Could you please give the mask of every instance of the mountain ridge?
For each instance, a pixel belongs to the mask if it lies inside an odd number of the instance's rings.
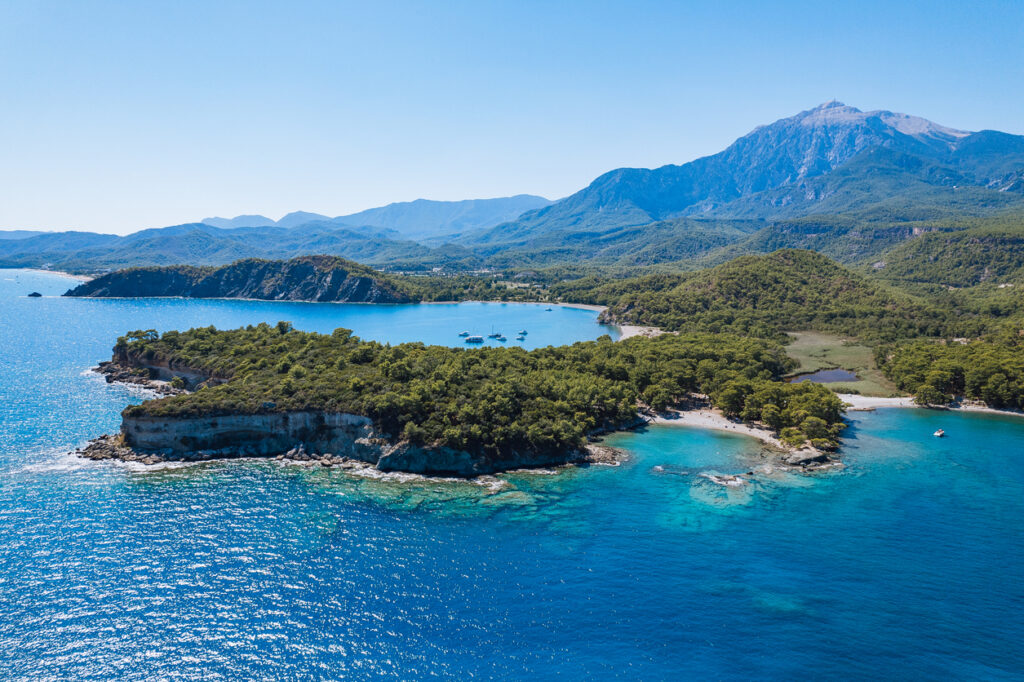
[[[667,165],[656,169],[618,168],[597,177],[590,185],[550,206],[524,214],[519,219],[473,236],[472,243],[498,243],[559,229],[591,229],[645,224],[688,215],[771,218],[775,214],[770,196],[758,203],[750,197],[788,187],[797,195],[818,179],[827,177],[868,151],[879,149],[937,165],[957,176],[959,182],[997,191],[1018,191],[1024,167],[1024,137],[989,131],[973,132],[955,130],[917,117],[882,110],[867,112],[833,101],[754,129],[718,153],[680,165]],[[729,210],[730,202],[746,200],[746,212],[738,215]],[[875,199],[892,197],[891,188],[875,188]],[[916,179],[930,186],[942,186],[942,180]],[[803,210],[814,213],[815,201],[807,201]]]
[[[550,200],[536,195],[520,194],[506,197],[444,201],[421,199],[404,202],[395,202],[353,213],[334,217],[302,211],[294,211],[275,221],[265,216],[256,214],[242,215],[231,218],[212,217],[203,219],[201,223],[224,229],[235,229],[243,227],[298,227],[315,222],[355,228],[366,226],[392,230],[406,238],[429,238],[486,228],[514,219],[526,211],[550,204]]]

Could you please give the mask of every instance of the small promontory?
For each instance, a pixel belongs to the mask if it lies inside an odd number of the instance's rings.
[[[415,301],[414,297],[394,278],[357,263],[333,256],[305,256],[284,261],[248,259],[219,267],[176,266],[131,268],[110,273],[84,283],[66,292],[64,296],[83,297],[152,297],[231,298],[331,302],[405,303]]]

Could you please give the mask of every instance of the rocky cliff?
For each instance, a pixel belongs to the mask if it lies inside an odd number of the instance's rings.
[[[380,431],[372,420],[362,415],[312,410],[276,412],[274,404],[266,404],[266,411],[256,414],[222,414],[198,416],[162,417],[123,415],[120,435],[98,437],[78,453],[95,461],[112,459],[153,464],[168,461],[196,461],[250,457],[271,457],[320,462],[328,466],[359,462],[382,471],[469,477],[514,469],[556,466],[574,463],[616,463],[623,453],[608,447],[591,445],[578,449],[539,452],[533,451],[484,456],[446,447],[419,446]],[[99,370],[111,382],[138,384],[164,395],[186,392],[167,383],[175,377],[181,377],[188,388],[217,385],[222,379],[189,367],[173,366],[163,361],[150,362],[124,353],[115,353],[113,361],[102,363]]]
[[[66,292],[65,296],[88,297],[162,297],[229,298],[330,302],[406,303],[414,300],[394,279],[354,262],[331,256],[307,256],[284,261],[248,259],[217,268],[184,266],[134,268],[113,272],[82,284]]]

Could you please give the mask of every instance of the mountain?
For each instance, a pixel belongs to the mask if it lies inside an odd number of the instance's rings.
[[[21,239],[46,234],[42,231],[24,230],[0,230],[0,239]]]
[[[276,226],[276,221],[261,215],[241,215],[234,218],[211,217],[205,218],[201,221],[204,224],[223,229],[231,229],[243,227],[253,227]]]
[[[276,221],[260,215],[244,215],[229,219],[217,217],[202,219],[204,224],[225,229],[266,226],[293,228],[315,223],[329,223],[336,226],[355,227],[368,226],[392,231],[406,239],[427,239],[484,229],[515,219],[527,211],[550,205],[550,201],[542,197],[530,195],[517,195],[509,197],[455,201],[436,201],[421,199],[409,202],[401,202],[333,218],[319,214],[300,211],[293,212]]]
[[[454,202],[420,200],[393,204],[335,218],[299,211],[275,221],[255,215],[149,230],[124,237],[75,232],[50,233],[17,239],[0,239],[0,268],[48,265],[81,272],[106,268],[181,263],[218,265],[242,258],[289,258],[308,253],[325,253],[401,270],[504,268],[591,267],[684,269],[717,264],[741,255],[790,248],[814,250],[845,264],[861,264],[926,230],[957,231],[965,219],[1024,215],[1024,137],[995,131],[968,132],[945,127],[920,118],[886,111],[865,112],[833,101],[751,131],[718,154],[656,169],[616,169],[597,178],[589,186],[555,203],[532,195]]]
[[[425,239],[448,235],[454,235],[487,228],[516,219],[525,212],[550,205],[550,201],[542,197],[531,195],[518,195],[503,198],[456,201],[436,201],[421,199],[410,202],[401,202],[340,217],[336,220],[353,225],[365,225],[392,229],[410,239]]]
[[[462,249],[452,248],[441,251],[413,242],[392,239],[386,234],[365,228],[356,231],[327,224],[311,223],[299,230],[276,227],[249,227],[222,229],[199,223],[145,230],[126,236],[74,232],[52,233],[17,240],[0,240],[0,267],[38,267],[43,265],[75,272],[94,272],[99,270],[138,266],[156,266],[186,263],[197,265],[219,265],[244,258],[288,258],[315,253],[335,255],[367,262],[445,262],[466,256]]]
[[[255,259],[242,260],[218,268],[181,265],[169,267],[134,268],[122,270],[99,277],[69,290],[65,295],[75,297],[175,297],[348,302],[399,303],[412,301],[408,295],[394,286],[379,273],[359,264],[339,258],[326,256],[308,256],[284,261],[270,261]]]
[[[921,118],[885,111],[865,112],[833,101],[759,128],[742,137],[720,153],[683,164],[651,169],[621,168],[602,175],[584,189],[549,206],[525,214],[518,219],[472,236],[469,243],[521,243],[543,233],[561,230],[586,230],[647,224],[683,216],[774,218],[862,209],[876,202],[910,193],[910,197],[941,205],[955,200],[957,192],[966,186],[976,190],[976,200],[1021,206],[1024,189],[1024,137],[989,131],[972,133],[944,127]]]
[[[334,220],[326,216],[319,214],[302,211],[295,211],[286,215],[276,222],[277,227],[291,228],[314,222],[331,222],[340,223],[345,221],[338,220]]]

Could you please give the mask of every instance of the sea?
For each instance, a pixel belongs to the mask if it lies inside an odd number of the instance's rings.
[[[459,331],[483,334],[528,330],[526,348],[618,335],[598,323],[594,311],[511,303],[391,306],[208,300],[71,299],[58,296],[75,281],[53,274],[3,269],[0,273],[0,679],[442,679],[585,680],[1024,679],[1024,417],[897,408],[850,414],[841,471],[810,476],[773,472],[740,489],[716,485],[706,474],[747,472],[763,465],[760,443],[745,436],[681,426],[655,426],[605,439],[631,454],[623,465],[501,475],[483,482],[353,478],[339,471],[259,460],[155,467],[84,461],[69,453],[92,438],[118,429],[120,410],[146,397],[136,389],[110,385],[90,371],[125,331],[290,321],[299,329],[324,332],[345,326],[366,340],[463,345]]]

